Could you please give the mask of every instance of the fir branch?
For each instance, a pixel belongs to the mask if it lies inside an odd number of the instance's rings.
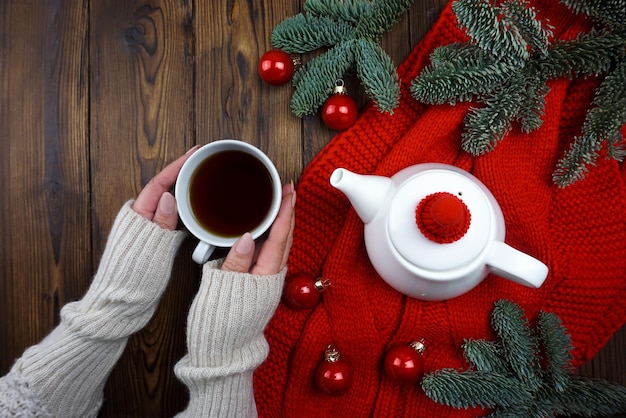
[[[626,50],[626,0],[561,0],[575,12],[582,12],[605,24],[606,28],[594,29],[573,39],[556,41],[551,45],[552,27],[546,22],[540,21],[536,10],[524,0],[457,0],[451,5],[460,25],[473,41],[468,45],[453,44],[437,48],[431,55],[431,62],[411,84],[411,94],[417,100],[432,104],[451,103],[473,100],[484,105],[469,109],[464,121],[465,129],[462,135],[462,148],[476,156],[490,151],[511,131],[513,121],[519,122],[523,133],[532,132],[542,125],[549,80],[563,77],[606,76],[597,97],[588,113],[580,136],[575,137],[564,157],[558,162],[552,180],[562,188],[582,178],[597,159],[602,146],[606,144],[607,156],[621,161],[626,155],[624,140],[620,131],[626,121],[623,89],[626,82],[623,72]]]
[[[501,8],[493,6],[489,0],[458,0],[453,3],[452,8],[461,26],[465,28],[468,35],[482,48],[499,58],[507,58],[516,60],[521,63],[530,56],[531,47],[524,38],[523,33],[514,18],[505,14]],[[505,10],[514,10],[512,6]],[[524,26],[531,27],[527,22]]]
[[[379,110],[392,113],[393,109],[398,106],[400,94],[399,82],[398,77],[392,62],[379,45],[373,42],[363,39],[357,41],[357,74],[361,80],[367,94],[371,97],[376,97]]]
[[[354,60],[352,45],[344,42],[330,49],[323,55],[311,61],[305,66],[301,67],[296,78],[297,80],[297,87],[292,97],[291,104],[291,109],[294,114],[299,117],[314,113],[316,109],[322,105],[328,96],[332,93],[338,79],[341,79],[344,75],[351,67]]]
[[[547,383],[557,392],[562,393],[571,382],[570,375],[573,371],[571,364],[572,358],[571,351],[573,348],[570,337],[563,330],[562,320],[552,313],[540,312],[538,319],[538,329],[540,338],[543,343],[547,365],[545,374]]]
[[[503,348],[504,357],[512,368],[517,377],[529,388],[533,391],[537,390],[541,386],[540,369],[537,359],[538,347],[537,338],[533,335],[523,311],[518,305],[505,301],[501,300],[495,303],[495,307],[493,311],[491,323],[494,330],[501,340]]]
[[[531,50],[543,56],[547,55],[551,37],[553,37],[552,26],[546,23],[541,22],[538,18],[535,7],[530,7],[528,3],[514,0],[503,1],[501,8],[502,12],[511,26],[516,28],[520,32],[521,36],[527,43]]]
[[[623,58],[626,39],[624,34],[617,34],[604,30],[598,31],[593,29],[588,33],[578,35],[574,40],[560,41],[556,42],[551,48],[548,56],[539,58],[535,61],[530,63],[535,68],[537,72],[549,78],[557,78],[565,76],[572,78],[582,76],[598,75],[606,72],[611,69],[615,62]]]
[[[614,137],[614,134],[619,132],[621,128],[626,122],[626,61],[621,61],[613,72],[607,75],[597,90],[592,106],[594,106],[589,112],[586,124],[583,127],[584,132],[592,132],[598,137],[607,139]]]
[[[520,122],[522,133],[528,133],[537,129],[542,125],[545,108],[545,99],[549,89],[546,84],[546,80],[542,74],[538,74],[528,69],[525,70],[525,85],[523,88],[523,99],[516,120]]]
[[[613,73],[609,74],[604,80],[596,92],[592,107],[588,113],[582,129],[582,135],[575,138],[569,149],[558,163],[553,179],[559,186],[563,187],[583,178],[588,170],[588,166],[594,164],[598,157],[599,151],[603,142],[607,142],[610,153],[615,158],[619,159],[623,157],[622,145],[624,141],[620,132],[621,128],[626,122],[626,62],[621,62]]]
[[[626,387],[599,379],[593,379],[576,376],[572,376],[571,381],[563,395],[562,401],[563,409],[560,413],[570,416],[575,415],[586,417],[603,416],[607,416],[626,412]]]
[[[486,416],[489,418],[511,418],[530,417],[528,411],[528,407],[524,405],[518,405],[505,409],[499,409]],[[545,417],[549,415],[537,415],[537,417]]]
[[[563,187],[573,184],[575,182],[583,179],[589,170],[589,166],[594,164],[598,157],[598,153],[601,147],[601,142],[596,138],[589,136],[576,136],[562,159],[558,162],[553,176],[553,180],[558,186]]]
[[[511,129],[511,125],[524,101],[523,91],[524,83],[523,77],[519,73],[512,77],[501,86],[494,90],[491,95],[482,100],[486,106],[479,108],[470,108],[464,120],[465,130],[462,134],[462,149],[474,155],[481,155],[492,150],[504,137]]]
[[[388,31],[398,22],[400,18],[409,8],[414,0],[377,0],[372,3],[371,13],[363,15],[357,25],[355,36],[358,38],[368,38],[375,42],[379,42],[382,38],[383,34]]]
[[[355,25],[359,22],[363,15],[371,13],[372,3],[368,1],[356,0],[344,0],[340,1],[334,0],[307,0],[303,7],[304,10],[307,15],[322,16],[327,16],[337,21],[344,21]]]
[[[452,6],[461,25],[465,28],[476,44],[465,45],[453,44],[436,49],[431,56],[431,64],[412,82],[411,91],[414,98],[429,103],[454,103],[475,98],[486,106],[479,108],[471,108],[465,118],[465,131],[463,135],[463,149],[475,155],[479,155],[491,151],[500,140],[511,130],[512,121],[519,120],[525,132],[538,128],[541,124],[548,89],[545,85],[546,78],[534,67],[528,65],[529,58],[545,56],[548,50],[549,39],[552,35],[551,27],[539,21],[535,10],[524,1],[508,0],[502,3],[502,7],[494,7],[487,1],[458,0]]]
[[[513,382],[505,376],[497,373],[477,371],[472,370],[461,372],[449,369],[444,369],[424,376],[421,385],[427,396],[437,402],[456,408],[464,408],[475,407],[492,408],[498,406],[506,407],[525,404],[533,398],[525,386],[517,382]]]
[[[412,81],[411,92],[414,98],[423,102],[433,104],[441,104],[447,102],[454,104],[458,102],[471,100],[474,96],[484,95],[501,85],[517,67],[515,63],[505,59],[500,59],[485,52],[477,46],[456,43],[436,48],[431,56],[431,65],[423,70],[419,78]]]
[[[626,138],[622,136],[621,132],[617,131],[611,136],[607,138],[607,154],[608,158],[611,158],[620,162],[623,162],[626,157]]]
[[[331,46],[342,42],[349,39],[354,29],[351,25],[343,22],[336,22],[327,17],[311,17],[298,14],[298,15],[285,19],[282,23],[274,28],[271,35],[271,42],[274,48],[280,49],[288,53],[300,53],[304,51],[311,51],[319,48]]]
[[[508,374],[512,373],[503,356],[503,350],[501,344],[495,342],[483,340],[471,340],[466,340],[462,347],[464,352],[464,356],[472,368],[474,368],[479,371],[488,372],[498,372],[502,374]]]
[[[611,28],[622,30],[626,28],[626,2],[623,0],[560,0],[575,13],[582,13],[587,15],[594,20],[606,25]]]
[[[349,70],[356,69],[367,93],[381,111],[391,112],[399,103],[400,82],[391,58],[377,45],[367,44],[379,42],[384,32],[390,30],[411,5],[414,0],[307,0],[304,6],[306,16],[302,14],[286,19],[274,28],[271,38],[273,47],[281,49],[286,52],[302,54],[321,48],[328,48],[294,74],[293,84],[296,88],[291,104],[292,112],[299,117],[314,113],[332,93],[333,87],[338,79],[342,79]],[[366,62],[366,60],[377,60],[377,62]],[[369,74],[370,68],[376,71]]]
[[[501,300],[496,303],[491,316],[492,325],[500,339],[499,343],[482,340],[467,340],[463,346],[464,354],[471,366],[469,370],[461,371],[445,369],[426,374],[421,383],[427,396],[437,402],[456,408],[480,407],[485,408],[495,408],[489,417],[493,418],[510,417],[545,417],[557,415],[579,415],[587,417],[601,415],[607,415],[626,412],[626,387],[597,379],[589,379],[571,375],[571,342],[559,318],[553,314],[541,312],[538,319],[537,332],[533,332],[520,307],[509,301]],[[547,365],[545,370],[541,370],[539,344],[543,347]]]

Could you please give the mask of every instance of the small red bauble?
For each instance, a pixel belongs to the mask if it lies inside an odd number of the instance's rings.
[[[387,375],[398,383],[406,385],[411,385],[420,381],[423,375],[424,369],[422,354],[424,350],[424,346],[422,342],[415,341],[410,344],[403,344],[392,347],[388,352],[384,360],[384,368]]]
[[[320,301],[320,295],[330,284],[330,280],[321,279],[317,279],[311,275],[304,273],[297,273],[292,275],[286,280],[283,292],[283,299],[286,304],[293,309],[310,309],[316,306]]]
[[[358,115],[358,109],[356,103],[351,97],[347,95],[346,90],[342,83],[338,82],[333,94],[327,100],[322,108],[322,118],[325,124],[330,128],[334,130],[341,131],[346,129],[352,126],[356,120]]]
[[[271,85],[281,85],[290,81],[294,73],[294,61],[292,57],[284,51],[275,49],[266,52],[259,61],[258,66],[258,72],[261,78],[267,83]]]
[[[317,367],[315,371],[315,379],[318,389],[325,394],[333,396],[339,396],[346,392],[351,386],[353,378],[351,369],[340,357],[339,353],[334,346],[330,345],[325,352],[325,359]]]

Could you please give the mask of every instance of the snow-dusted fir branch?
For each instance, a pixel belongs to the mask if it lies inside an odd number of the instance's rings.
[[[490,1],[486,0],[458,0],[453,3],[453,10],[460,24],[473,41],[464,45],[457,43],[439,47],[431,54],[431,64],[412,82],[411,91],[414,99],[434,104],[473,100],[481,105],[469,109],[466,117],[462,145],[467,152],[478,155],[491,151],[511,130],[514,122],[519,122],[523,132],[531,132],[541,126],[549,80],[562,77],[606,76],[590,109],[580,136],[575,138],[570,149],[558,164],[554,174],[554,182],[561,186],[566,186],[584,177],[589,165],[594,164],[603,145],[607,147],[609,157],[619,159],[623,157],[621,128],[626,122],[624,107],[626,78],[623,71],[626,54],[626,0],[601,1],[562,0],[574,13],[584,13],[602,26],[572,40],[551,42],[552,30],[549,23],[538,20],[538,12],[525,0]]]
[[[555,182],[562,185],[566,185],[583,178],[588,166],[593,164],[598,159],[602,143],[606,144],[607,156],[620,161],[624,159],[624,139],[621,133],[621,128],[626,122],[626,61],[621,61],[614,70],[607,75],[597,90],[596,95],[582,128],[582,135],[575,137],[564,157],[559,161],[553,177]]]

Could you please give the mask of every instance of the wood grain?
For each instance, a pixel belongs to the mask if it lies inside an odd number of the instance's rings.
[[[82,1],[45,2],[2,2],[1,25],[0,77],[2,88],[2,98],[0,106],[0,153],[2,176],[0,188],[1,209],[0,252],[0,296],[2,307],[0,318],[0,368],[4,374],[15,357],[19,356],[24,348],[40,340],[57,323],[60,306],[79,297],[86,288],[91,270],[91,243],[90,239],[88,131],[88,80],[86,56],[87,13]]]
[[[94,258],[101,254],[107,233],[119,208],[129,197],[136,196],[143,186],[167,163],[182,154],[196,142],[194,126],[194,53],[193,10],[189,2],[100,1],[91,3],[90,18],[90,54],[92,87],[90,100],[91,130],[91,166],[94,249]],[[185,307],[189,306],[197,285],[195,278],[197,274],[188,263],[180,263],[157,313],[148,326],[129,341],[127,349],[114,370],[105,389],[105,398],[117,401],[107,402],[101,414],[105,416],[148,416],[171,415],[185,406],[185,392],[172,373],[174,363],[184,354]]]
[[[269,47],[272,27],[302,10],[303,0],[290,2],[251,0],[180,1],[102,0],[7,0],[0,2],[0,174],[0,375],[6,373],[25,348],[42,339],[57,323],[61,306],[81,297],[97,267],[114,217],[123,203],[134,197],[154,174],[193,145],[224,138],[237,138],[257,145],[275,161],[284,182],[298,179],[303,169],[334,135],[316,115],[298,119],[290,113],[291,87],[271,87],[260,82],[255,69],[259,58]],[[187,310],[198,285],[199,270],[189,262],[193,241],[186,241],[175,263],[172,279],[156,314],[145,329],[130,339],[123,356],[107,382],[102,417],[145,417],[170,416],[185,407],[187,395],[172,373],[174,364],[185,352],[185,326]],[[418,1],[383,40],[383,47],[398,65],[434,23],[446,1],[442,0]],[[580,369],[581,373],[626,384],[625,329],[621,330],[591,362]],[[366,99],[356,80],[349,80],[352,93],[362,105]]]

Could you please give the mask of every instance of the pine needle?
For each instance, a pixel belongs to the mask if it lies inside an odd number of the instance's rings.
[[[525,387],[518,382],[513,382],[505,376],[492,372],[471,371],[463,372],[458,372],[454,370],[441,370],[425,376],[422,382],[422,386],[427,396],[437,402],[456,408],[466,408],[473,407],[492,408],[498,406],[508,407],[529,402],[531,395]]]
[[[412,81],[411,92],[414,98],[423,102],[433,104],[441,104],[447,102],[454,104],[458,102],[467,101],[477,96],[481,96],[491,92],[507,80],[511,71],[515,71],[516,64],[507,59],[501,59],[486,53],[477,46],[459,44],[455,43],[437,48],[431,56],[431,65],[425,68],[419,78]]]
[[[510,131],[515,121],[519,122],[523,133],[530,133],[542,125],[549,80],[563,77],[606,76],[589,111],[581,134],[574,138],[570,147],[556,166],[553,176],[554,184],[564,187],[584,178],[590,167],[595,164],[602,148],[606,146],[608,157],[621,161],[626,154],[621,129],[626,122],[624,92],[626,81],[624,70],[626,55],[626,0],[561,0],[576,13],[584,13],[604,26],[579,35],[575,39],[552,41],[552,27],[538,18],[538,12],[524,0],[457,0],[451,6],[460,24],[472,40],[467,44],[451,44],[437,48],[431,55],[431,64],[411,83],[411,94],[417,100],[432,104],[451,103],[473,100],[482,105],[470,108],[464,120],[465,127],[462,137],[462,148],[475,156],[491,151]]]
[[[584,13],[594,20],[611,28],[622,30],[626,28],[626,2],[622,0],[560,0],[576,13]]]
[[[512,371],[508,366],[504,357],[502,345],[494,341],[479,340],[466,340],[463,346],[464,355],[469,364],[478,371],[487,372],[497,372],[508,375],[512,373]]]
[[[464,354],[470,365],[470,369],[463,371],[444,369],[426,374],[422,381],[422,387],[428,397],[439,403],[455,408],[480,407],[494,409],[488,417],[546,417],[558,415],[575,415],[587,417],[626,413],[626,387],[599,379],[590,379],[572,375],[571,341],[559,318],[551,313],[540,312],[536,331],[532,329],[521,308],[513,302],[501,300],[496,302],[491,317],[491,323],[500,340],[496,342],[483,340],[467,340],[463,346]],[[541,359],[547,365],[541,369]]]
[[[273,30],[271,37],[271,41],[274,48],[280,49],[288,53],[299,53],[302,51],[312,51],[321,48],[335,45],[349,39],[354,27],[342,22],[336,22],[327,17],[322,16],[318,17],[310,17],[299,14],[285,20]]]
[[[621,133],[621,128],[626,122],[626,62],[622,61],[613,72],[606,77],[596,92],[596,96],[588,113],[582,129],[582,135],[575,137],[573,142],[563,158],[557,164],[557,168],[553,177],[555,182],[561,187],[569,185],[583,178],[588,169],[587,167],[594,164],[598,157],[602,142],[606,142],[610,157],[622,161],[624,154],[623,148],[624,140]]]
[[[320,16],[326,16],[339,22],[342,21],[348,22],[354,25],[360,21],[363,15],[371,14],[372,3],[368,1],[356,0],[343,0],[339,2],[336,0],[307,0],[304,5],[304,10],[307,15]]]
[[[573,348],[569,335],[565,332],[559,317],[551,313],[541,312],[538,319],[538,329],[545,353],[547,366],[545,372],[546,381],[557,393],[563,393],[571,382],[570,374],[574,371],[571,365],[572,358],[571,351]]]
[[[366,93],[371,97],[376,97],[379,110],[392,113],[399,103],[400,92],[398,76],[391,60],[384,52],[378,44],[364,39],[360,39],[356,41],[357,43],[357,73],[362,82]]]

